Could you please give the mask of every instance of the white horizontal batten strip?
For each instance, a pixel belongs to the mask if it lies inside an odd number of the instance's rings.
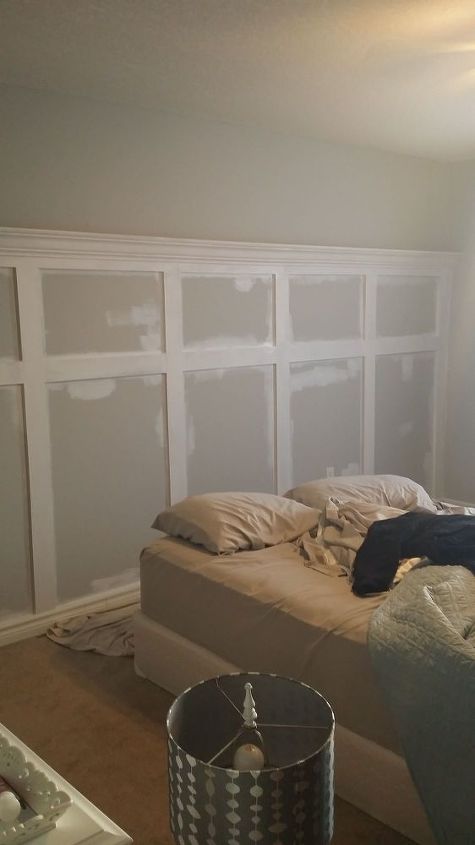
[[[99,272],[122,273],[164,273],[173,265],[166,261],[161,261],[155,257],[150,258],[139,256],[129,259],[106,254],[95,257],[76,255],[65,255],[41,256],[36,256],[38,259],[37,263],[42,273],[51,271],[58,272]],[[2,239],[0,230],[0,256],[2,253]]]
[[[374,342],[375,351],[377,355],[413,353],[428,351],[438,351],[440,344],[440,339],[434,334],[428,334],[416,336],[412,335],[408,336],[398,337],[376,338]]]
[[[211,349],[184,349],[183,354],[183,366],[185,371],[213,369],[221,369],[250,366],[273,365],[277,360],[277,352],[274,346],[237,347],[226,347]]]
[[[274,276],[276,272],[276,264],[243,264],[239,262],[227,263],[221,260],[219,264],[202,261],[199,262],[180,262],[177,266],[177,270],[180,277],[207,276],[254,276],[259,277],[266,276]]]
[[[356,357],[362,357],[365,352],[365,343],[363,339],[357,339],[353,340],[311,341],[288,343],[288,358],[290,363],[332,360],[342,359]]]
[[[392,284],[393,282],[392,277],[404,276],[404,284],[414,285],[415,286],[426,283],[428,281],[433,280],[437,281],[446,270],[439,265],[438,267],[433,266],[425,271],[413,263],[403,273],[398,266],[390,267],[380,272],[376,271],[379,285]]]
[[[165,353],[155,352],[146,353],[139,352],[135,353],[123,353],[69,356],[50,356],[45,361],[46,382],[60,382],[78,380],[151,375],[167,372],[167,357]]]

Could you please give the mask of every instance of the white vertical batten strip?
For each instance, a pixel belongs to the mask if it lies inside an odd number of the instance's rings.
[[[187,496],[187,442],[183,350],[182,309],[182,291],[179,267],[173,267],[164,271],[164,306],[167,368],[166,382],[167,396],[167,423],[170,503],[174,503]]]
[[[292,486],[292,463],[290,405],[290,367],[289,360],[290,326],[289,275],[283,267],[275,273],[274,304],[276,358],[275,371],[275,430],[276,434],[275,445],[275,480],[276,492],[284,493]]]
[[[34,605],[36,614],[47,611],[57,606],[57,567],[55,542],[53,492],[48,398],[45,371],[44,332],[44,319],[40,271],[35,260],[21,259],[16,262],[19,318],[22,356],[24,368],[24,399],[30,505]]]
[[[377,272],[369,271],[365,275],[364,288],[364,305],[363,310],[364,318],[364,348],[363,395],[362,421],[363,429],[362,445],[363,453],[363,473],[368,474],[375,473],[375,404],[376,382],[376,314],[377,280]]]
[[[445,490],[445,450],[447,430],[447,406],[449,365],[450,325],[451,297],[454,278],[453,272],[447,271],[438,279],[437,290],[436,323],[436,333],[440,339],[439,345],[435,355],[434,392],[432,412],[433,435],[432,464],[431,468],[432,474],[432,496],[444,498]]]

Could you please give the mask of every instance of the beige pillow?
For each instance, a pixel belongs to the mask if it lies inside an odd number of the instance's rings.
[[[214,553],[230,553],[239,550],[259,549],[290,541],[316,526],[319,515],[313,509],[284,497],[263,493],[224,492],[220,493],[210,493],[188,497],[158,515],[152,526],[174,537],[180,537],[202,546]]]
[[[308,482],[288,491],[285,495],[291,499],[305,504],[310,507],[322,510],[331,496],[341,501],[359,501],[381,504],[400,509],[410,511],[414,510],[435,512],[437,508],[427,492],[421,485],[411,479],[395,475],[358,475],[326,478]]]

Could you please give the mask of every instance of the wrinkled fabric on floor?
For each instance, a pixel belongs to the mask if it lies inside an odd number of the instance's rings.
[[[94,651],[107,656],[130,656],[134,654],[133,616],[139,607],[138,603],[112,610],[74,617],[69,619],[54,623],[47,631],[48,638],[60,645],[79,651]]]

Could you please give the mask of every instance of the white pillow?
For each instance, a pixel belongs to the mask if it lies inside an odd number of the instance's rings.
[[[317,525],[319,514],[313,509],[284,497],[263,493],[224,492],[220,493],[210,493],[188,497],[158,515],[152,526],[174,537],[180,537],[205,547],[212,553],[230,553],[240,550],[258,549],[291,541]]]
[[[436,512],[437,508],[427,492],[421,485],[411,479],[395,475],[358,475],[326,478],[308,482],[288,491],[285,496],[291,499],[305,504],[310,507],[323,510],[328,499],[333,497],[341,501],[359,501],[381,504],[400,509],[410,511],[414,510]]]

